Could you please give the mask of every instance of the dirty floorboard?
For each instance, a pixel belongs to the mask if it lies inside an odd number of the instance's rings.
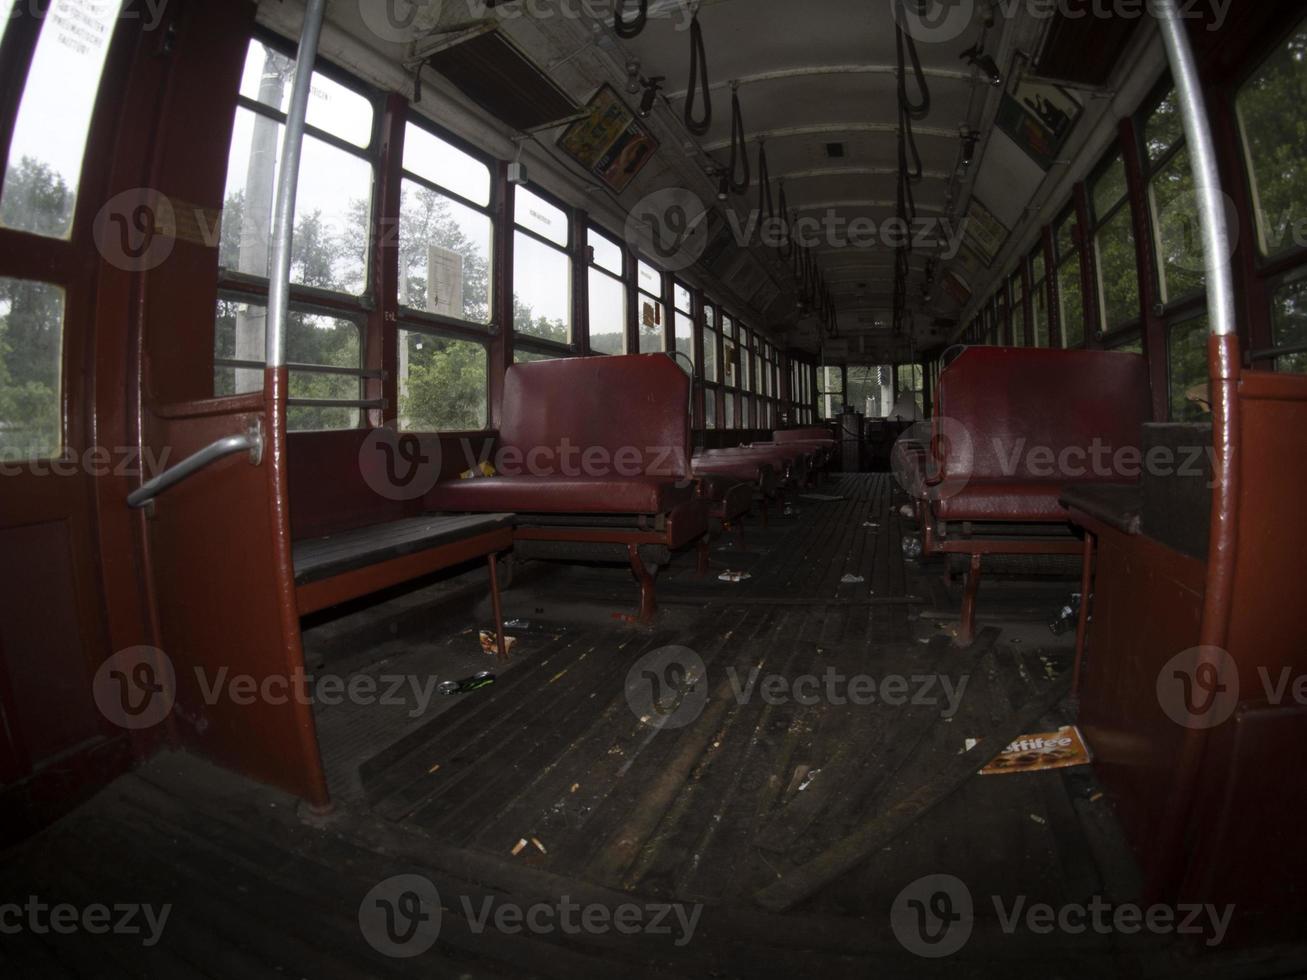
[[[697,579],[690,561],[680,558],[659,582],[663,613],[651,629],[561,615],[577,599],[618,609],[634,588],[611,568],[555,574],[520,568],[509,600],[547,613],[521,629],[514,667],[491,686],[465,695],[349,760],[354,790],[329,817],[308,819],[294,800],[176,752],[158,757],[4,859],[0,898],[38,894],[46,901],[169,903],[173,909],[161,941],[146,948],[136,936],[0,936],[0,968],[6,976],[615,976],[982,976],[1260,976],[1262,953],[1196,958],[1190,948],[1135,936],[1006,934],[997,910],[1002,905],[1138,901],[1137,871],[1088,768],[982,778],[975,771],[1014,736],[1061,723],[1069,660],[1065,645],[1014,644],[991,626],[965,652],[922,616],[924,571],[903,562],[897,500],[887,475],[831,478],[817,491],[838,500],[794,499],[792,512],[715,543],[713,576]],[[692,934],[522,933],[478,924],[481,905],[557,903],[564,898],[598,907],[669,902],[701,909]],[[442,912],[439,941],[412,960],[386,956],[363,939],[359,910],[372,887],[396,874],[422,874],[440,890]],[[974,908],[972,939],[950,959],[921,958],[904,947],[893,928],[901,891],[927,875],[952,875],[966,887]],[[733,584],[715,576],[727,568],[751,575]],[[448,632],[467,630],[464,607]]]

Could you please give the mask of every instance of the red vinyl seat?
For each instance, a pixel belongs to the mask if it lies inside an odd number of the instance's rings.
[[[974,607],[982,554],[1080,554],[1082,544],[1070,534],[1067,511],[1059,499],[1068,484],[1122,484],[1138,479],[1144,423],[1150,419],[1151,399],[1146,360],[1140,355],[1109,351],[990,347],[965,348],[940,371],[929,443],[901,441],[895,448],[896,467],[905,489],[917,499],[925,553],[969,554],[971,563],[964,596],[959,639],[968,643],[974,631]],[[1035,525],[1035,533],[1007,534],[1011,525]]]
[[[515,512],[518,516],[514,532],[515,551],[538,557],[628,561],[641,585],[640,621],[651,620],[654,612],[653,573],[670,558],[670,552],[703,537],[708,527],[710,502],[696,492],[690,457],[689,377],[673,360],[662,354],[565,358],[512,365],[505,373],[498,434],[490,461],[496,475],[440,482],[424,497],[427,509],[451,512]],[[706,548],[700,543],[700,567],[706,566]]]

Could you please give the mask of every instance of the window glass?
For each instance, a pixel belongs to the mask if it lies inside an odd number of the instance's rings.
[[[893,405],[892,370],[887,366],[864,366],[848,366],[846,396],[848,405],[853,411],[862,412],[867,418],[885,418]]]
[[[727,429],[734,429],[736,425],[734,409],[735,407],[735,396],[728,392],[724,400],[724,422],[723,427]]]
[[[1280,286],[1272,296],[1272,334],[1275,347],[1280,348],[1307,344],[1307,275],[1302,275]],[[1307,374],[1307,350],[1276,356],[1275,370]]]
[[[1106,332],[1140,317],[1140,303],[1135,239],[1130,208],[1122,207],[1101,227],[1095,236],[1095,255],[1099,287],[1101,328]]]
[[[1037,284],[1032,296],[1032,313],[1035,331],[1035,346],[1045,348],[1050,347],[1050,322],[1045,284],[1041,282]]]
[[[714,389],[707,389],[704,395],[704,418],[705,428],[710,429],[716,429],[716,393]]]
[[[665,311],[662,303],[641,292],[638,297],[639,305],[639,345],[640,353],[652,353],[664,351],[664,321]]]
[[[687,313],[692,312],[692,296],[690,290],[678,282],[673,281],[673,295],[675,308],[679,311]]]
[[[819,369],[819,384],[820,408],[822,417],[828,419],[836,417],[843,411],[844,405],[843,376],[842,368],[838,366],[824,366]]]
[[[704,368],[704,379],[712,384],[721,381],[718,369],[717,350],[718,333],[710,329],[705,329],[703,344]]]
[[[1077,222],[1073,211],[1068,211],[1063,216],[1056,227],[1055,234],[1055,254],[1060,261],[1075,251],[1077,245],[1075,236]]]
[[[9,461],[57,457],[63,449],[61,419],[61,379],[64,303],[64,291],[53,284],[0,277],[0,460]]]
[[[725,386],[733,388],[737,386],[737,357],[735,341],[729,335],[723,337],[723,378]],[[730,318],[723,317],[724,326],[731,325]]]
[[[637,263],[638,283],[640,289],[657,297],[662,295],[662,276],[657,270],[645,262],[641,261]]]
[[[562,209],[548,202],[527,188],[519,186],[515,189],[514,202],[514,219],[517,224],[565,248],[569,242],[569,227],[567,215]]]
[[[488,165],[420,126],[411,123],[406,126],[403,165],[405,170],[444,188],[472,203],[484,207],[489,205],[491,197],[491,172]]]
[[[593,229],[588,229],[587,243],[592,251],[591,261],[595,265],[619,277],[624,274],[624,255],[621,246],[606,236]]]
[[[291,281],[298,284],[360,295],[365,291],[373,173],[369,161],[328,144],[312,135],[305,135],[298,186],[292,256]],[[281,143],[282,124],[242,107],[236,114],[229,156],[220,241],[220,264],[229,271],[267,278],[270,269],[274,195]]]
[[[362,396],[362,336],[360,326],[354,321],[291,310],[287,323],[286,356],[288,364],[310,368],[290,370],[288,396],[293,399],[359,400]],[[262,390],[267,310],[265,303],[219,298],[215,323],[214,395],[221,396]],[[360,423],[360,408],[352,407],[291,406],[287,414],[288,429],[299,430],[354,428]],[[313,371],[312,367],[347,370]]]
[[[1247,159],[1262,254],[1272,255],[1293,247],[1307,245],[1307,225],[1301,212],[1307,205],[1307,167],[1301,150],[1307,129],[1307,22],[1303,22],[1240,89],[1235,101]]]
[[[401,303],[410,308],[479,323],[489,323],[491,319],[492,218],[413,180],[404,179],[401,185],[401,206],[398,242],[400,253],[399,267]]]
[[[514,235],[514,329],[520,332],[564,343],[571,343],[571,265],[567,254],[519,231]]]
[[[1160,102],[1147,119],[1144,129],[1144,138],[1149,162],[1158,162],[1183,136],[1183,125],[1178,104],[1173,90]]]
[[[1081,345],[1084,341],[1084,325],[1083,302],[1079,262],[1074,258],[1070,258],[1058,268],[1059,306],[1063,339],[1063,346],[1069,348]]]
[[[1151,212],[1154,218],[1161,294],[1164,303],[1205,286],[1203,246],[1197,212],[1197,203],[1187,150],[1181,148],[1151,179],[1149,187]]]
[[[685,313],[678,311],[675,315],[674,331],[675,349],[689,358],[692,365],[694,360],[693,329],[693,320],[691,316]],[[678,357],[678,361],[684,369],[685,363]]]
[[[1094,179],[1090,191],[1091,204],[1094,217],[1100,220],[1126,198],[1127,189],[1123,158],[1118,154]]]
[[[374,111],[370,99],[315,71],[311,81],[306,123],[363,149],[370,145],[373,131]],[[239,93],[248,99],[269,106],[285,116],[289,109],[296,68],[294,58],[256,40],[250,44]]]
[[[479,343],[402,329],[399,334],[399,426],[402,431],[462,431],[483,429],[487,421],[488,382],[488,353],[486,347]]]
[[[1013,346],[1024,346],[1026,342],[1025,333],[1024,281],[1019,271],[1010,279],[1011,301],[1011,316],[1013,328]]]
[[[1110,349],[1121,352],[1125,352],[1139,354],[1143,354],[1142,338],[1136,334],[1121,340],[1113,344]]]
[[[1210,401],[1207,358],[1208,318],[1204,315],[1169,326],[1168,358],[1171,421],[1208,420]]]
[[[0,203],[0,223],[9,228],[55,238],[67,238],[71,232],[76,199],[90,125],[106,55],[121,4],[116,2],[87,3],[83,0],[52,0],[43,20],[14,125]]]
[[[589,322],[590,344],[593,351],[608,354],[621,354],[626,352],[626,326],[627,316],[626,289],[622,282],[598,269],[592,267],[589,271]]]
[[[548,353],[542,353],[524,350],[515,349],[513,358],[515,363],[531,363],[545,361],[554,359],[558,359],[559,355]]]

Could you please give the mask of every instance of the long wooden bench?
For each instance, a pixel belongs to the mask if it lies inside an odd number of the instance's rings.
[[[422,515],[295,542],[292,549],[298,611],[302,616],[403,583],[431,573],[484,557],[489,567],[493,611],[500,659],[506,658],[496,563],[496,555],[512,546],[513,515],[508,513],[475,515]]]

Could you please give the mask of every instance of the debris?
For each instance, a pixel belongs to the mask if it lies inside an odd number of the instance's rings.
[[[751,574],[745,571],[739,571],[727,570],[718,575],[718,579],[725,582],[737,583],[751,578]]]
[[[528,845],[528,841],[524,838],[521,838],[511,850],[511,855],[516,856],[522,852]]]
[[[805,786],[811,781],[807,779],[812,767],[805,765],[798,765],[795,769],[788,787],[786,791],[787,795],[797,792],[800,784]]]
[[[576,793],[579,788],[580,783],[573,783],[570,789],[570,793]]]
[[[1089,798],[1089,802],[1095,802],[1102,798],[1105,794],[1101,791],[1095,791]]]
[[[504,626],[507,629],[513,629],[528,630],[532,629],[533,624],[528,620],[518,618],[505,621]]]
[[[910,536],[904,536],[902,540],[902,551],[906,559],[916,559],[922,556],[923,550],[921,541],[914,537]]]
[[[835,502],[844,500],[844,496],[838,496],[816,493],[799,493],[800,499],[817,502]]]
[[[497,472],[494,466],[488,462],[483,461],[475,468],[471,468],[460,473],[459,480],[466,480],[481,477],[491,477],[495,476]]]
[[[879,522],[870,521],[866,521],[863,525],[864,528],[868,528],[879,529],[881,525]]]
[[[857,584],[865,582],[865,578],[861,576],[857,576],[850,573],[844,575],[840,581],[843,584]]]
[[[1047,823],[1047,820],[1039,815],[1031,813],[1030,817],[1033,821],[1039,824],[1043,825]]]
[[[1076,628],[1078,618],[1081,599],[1080,593],[1072,593],[1067,603],[1062,606],[1054,620],[1049,623],[1049,630],[1055,636],[1060,636]]]
[[[433,774],[438,771],[442,766],[438,763],[432,766],[428,771],[428,774]]]
[[[821,770],[820,768],[815,768],[809,770],[799,783],[797,787],[797,792],[801,792],[807,789]]]
[[[1007,745],[1005,749],[980,771],[982,775],[1041,771],[1089,764],[1091,755],[1075,725],[1060,727],[1057,731],[1022,736]]]
[[[482,671],[457,681],[453,680],[441,682],[437,688],[438,692],[443,695],[453,695],[471,692],[494,683],[497,675],[488,671]]]
[[[479,633],[480,644],[483,651],[490,655],[497,655],[497,638],[494,631],[482,629]],[[504,639],[505,653],[510,654],[517,641],[516,636],[505,635]]]
[[[532,836],[530,840],[533,845],[543,854],[548,854],[547,850],[537,837]]]
[[[899,509],[900,516],[910,520],[916,518],[916,512],[914,507],[910,504],[903,504]]]
[[[975,746],[979,744],[979,739],[969,737],[964,739],[964,752],[972,750]]]

